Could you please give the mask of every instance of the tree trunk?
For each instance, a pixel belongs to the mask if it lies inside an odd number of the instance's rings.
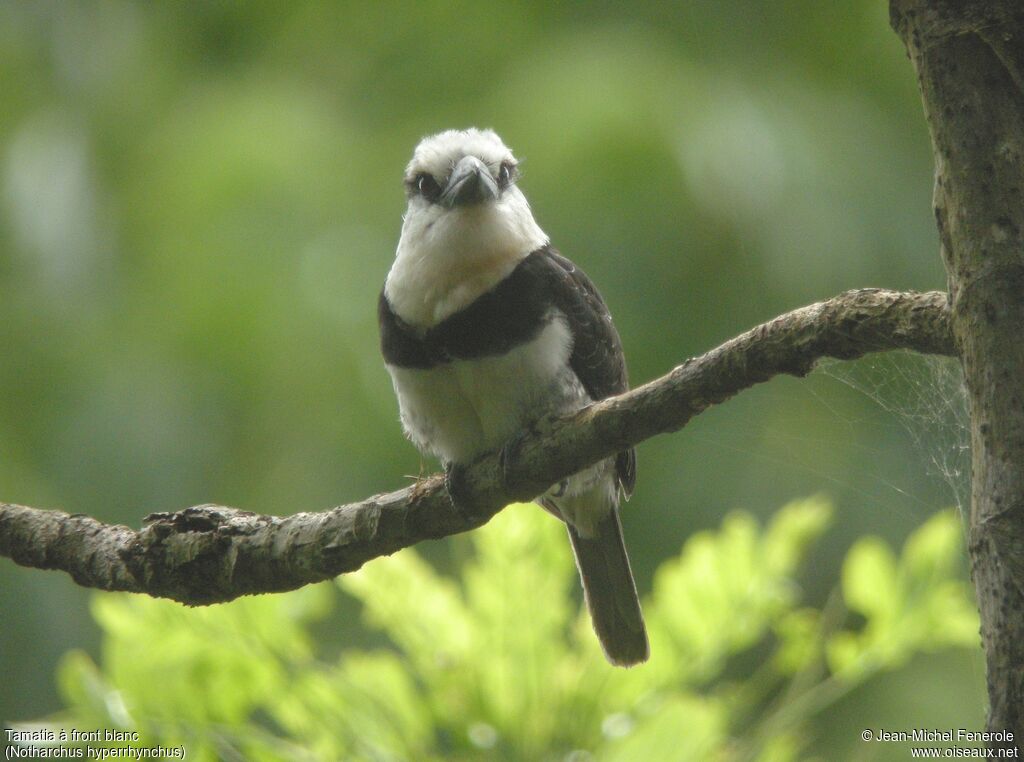
[[[988,730],[1013,732],[1013,740],[992,740],[991,746],[1019,746],[1024,738],[1024,334],[1024,5],[1020,0],[890,0],[891,20],[916,69],[936,162],[934,207],[948,279],[953,332],[964,372],[970,404],[972,455],[972,501],[970,517],[970,561],[981,617],[981,634],[986,656],[989,703]]]

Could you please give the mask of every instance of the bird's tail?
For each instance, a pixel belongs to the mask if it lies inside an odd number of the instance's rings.
[[[624,542],[618,510],[613,508],[595,525],[592,536],[583,537],[573,525],[566,522],[594,629],[610,662],[618,666],[631,666],[645,661],[649,655],[648,641],[639,600]]]

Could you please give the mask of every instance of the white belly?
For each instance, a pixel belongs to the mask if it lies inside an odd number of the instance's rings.
[[[399,402],[402,422],[407,435],[420,450],[436,455],[446,462],[465,463],[484,452],[498,447],[542,415],[576,408],[590,401],[568,363],[572,347],[572,337],[563,319],[556,317],[533,340],[504,355],[457,361],[428,369],[411,369],[388,365]]]

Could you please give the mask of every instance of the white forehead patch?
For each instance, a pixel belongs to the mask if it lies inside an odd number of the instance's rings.
[[[468,155],[474,156],[489,166],[495,167],[504,161],[515,161],[513,154],[494,131],[489,129],[484,130],[471,128],[464,130],[449,130],[424,138],[418,145],[406,170],[406,178],[410,179],[422,172],[427,172],[437,178],[445,178],[459,160]]]

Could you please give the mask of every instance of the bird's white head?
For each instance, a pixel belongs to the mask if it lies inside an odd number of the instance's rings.
[[[493,130],[450,130],[422,139],[404,173],[408,203],[395,260],[384,288],[393,310],[409,323],[425,327],[434,325],[473,301],[505,277],[523,257],[545,245],[549,240],[535,221],[526,198],[517,186],[518,163],[511,151]]]

